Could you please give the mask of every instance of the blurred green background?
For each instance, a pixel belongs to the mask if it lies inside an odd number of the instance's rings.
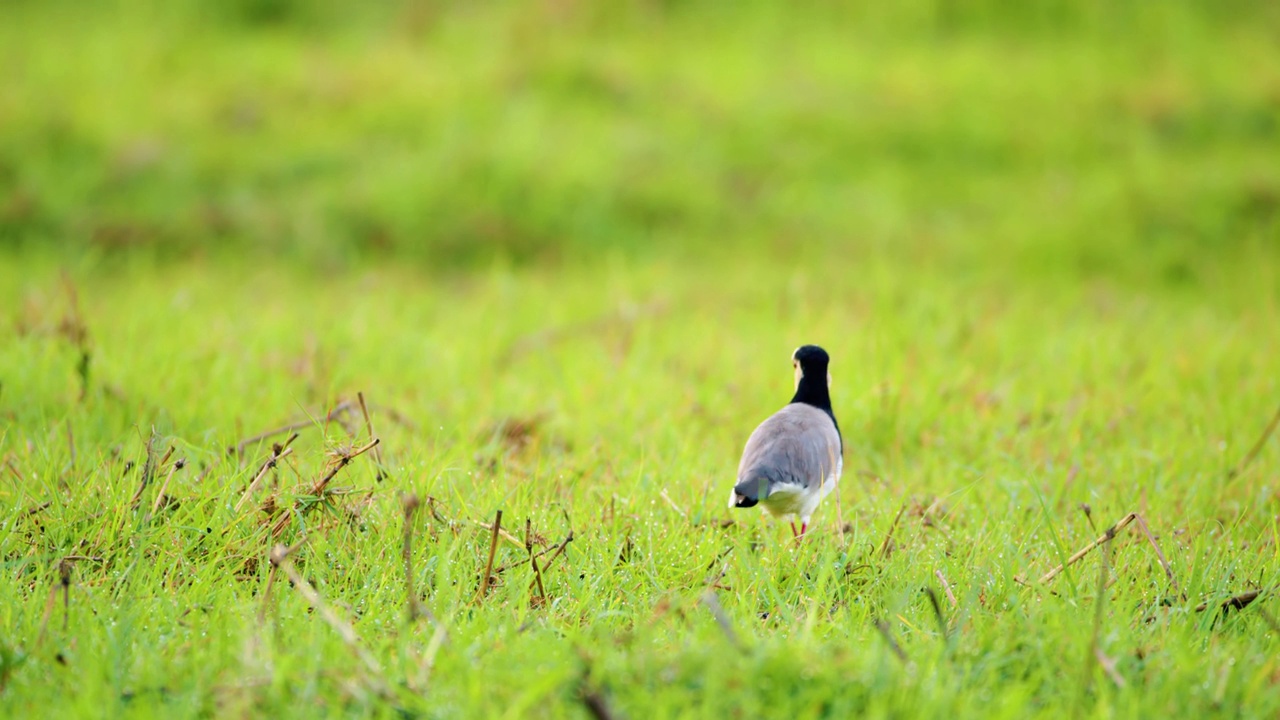
[[[876,258],[1037,277],[1106,275],[1171,287],[1219,284],[1275,258],[1280,187],[1280,6],[1273,2],[1166,2],[915,0],[899,3],[659,2],[341,2],[284,0],[62,2],[11,0],[0,6],[0,246],[7,255],[48,254],[90,263],[118,255],[169,258],[238,256],[325,268],[385,258],[448,272],[508,263],[549,265],[662,255],[846,261]]]

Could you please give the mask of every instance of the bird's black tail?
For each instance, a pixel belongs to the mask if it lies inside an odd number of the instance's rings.
[[[768,496],[769,478],[764,476],[753,476],[736,483],[733,493],[733,507],[748,508],[757,505],[760,500]]]

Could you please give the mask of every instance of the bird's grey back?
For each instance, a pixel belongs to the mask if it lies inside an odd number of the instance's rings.
[[[738,470],[738,483],[766,480],[770,485],[779,483],[814,488],[818,487],[840,466],[841,440],[833,420],[827,413],[815,407],[802,403],[791,403],[759,425],[747,441]]]

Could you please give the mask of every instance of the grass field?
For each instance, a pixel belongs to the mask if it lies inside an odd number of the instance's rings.
[[[576,3],[414,7],[385,3],[353,16],[325,3],[245,1],[220,5],[130,3],[73,17],[71,5],[16,3],[0,8],[0,559],[0,716],[792,717],[1277,716],[1280,706],[1277,616],[1280,437],[1268,435],[1280,394],[1280,67],[1270,6],[1040,4],[1012,16],[984,3],[909,3],[894,11],[623,4],[615,16]],[[754,426],[791,396],[791,349],[819,343],[832,354],[834,408],[845,437],[845,477],[798,548],[788,528],[725,505],[743,443]],[[1048,580],[1043,577],[1134,512],[1113,538]]]

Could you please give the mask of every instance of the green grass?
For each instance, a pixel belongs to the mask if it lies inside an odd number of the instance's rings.
[[[0,17],[0,363],[0,716],[588,716],[584,693],[625,717],[1276,716],[1278,438],[1270,438],[1240,475],[1229,474],[1257,442],[1280,400],[1280,262],[1277,232],[1279,78],[1266,7],[1247,20],[1180,3],[1101,16],[1089,3],[1011,17],[980,3],[915,3],[887,13],[628,5],[622,19],[576,5],[444,7],[424,19],[391,2],[351,17],[326,4],[234,3],[209,16],[198,3],[63,22],[56,5],[12,4]],[[847,472],[802,546],[756,513],[724,507],[746,435],[791,395],[790,351],[811,341],[830,351]],[[534,591],[528,564],[507,568],[478,601],[496,511],[516,537],[531,523],[538,550],[574,536]],[[334,455],[368,440],[362,418],[323,423],[325,412],[361,391],[367,399],[388,478],[367,453],[340,470],[322,498],[310,494]],[[1141,513],[1171,564],[1179,593],[1134,525],[1044,587],[1035,580],[1131,511]],[[287,457],[240,510],[235,509],[273,440],[226,452],[257,432],[310,418]],[[267,560],[273,545],[299,543],[291,563],[358,638],[358,652]],[[407,620],[403,497],[419,496],[410,583],[434,619]],[[1267,591],[1239,613],[1197,612],[1251,588]],[[165,465],[142,487],[149,445],[186,466]],[[502,541],[494,565],[518,563],[526,549]],[[704,599],[712,583],[728,632]],[[924,589],[940,598],[944,632]]]
[[[0,697],[9,713],[123,711],[133,714],[387,712],[390,704],[370,697],[359,664],[295,590],[279,583],[264,606],[271,538],[256,504],[232,510],[267,451],[255,446],[240,463],[223,453],[240,439],[365,391],[392,477],[379,483],[370,457],[357,458],[333,483],[352,492],[287,524],[280,541],[307,539],[296,560],[320,594],[354,625],[402,707],[428,715],[562,714],[573,711],[584,665],[613,706],[633,716],[892,713],[1237,712],[1265,716],[1276,712],[1274,634],[1254,606],[1217,623],[1193,606],[1275,583],[1275,440],[1238,479],[1225,478],[1275,409],[1276,302],[1225,311],[1202,298],[1151,296],[1105,285],[1073,291],[967,287],[932,273],[865,274],[834,268],[731,267],[708,286],[700,269],[657,264],[580,273],[500,270],[452,281],[378,269],[320,280],[283,271],[226,273],[204,266],[133,269],[111,278],[87,277],[78,285],[93,354],[89,395],[78,402],[77,351],[54,330],[68,307],[52,274],[5,275],[28,330],[7,329],[1,365],[6,425],[3,618],[9,655],[21,658]],[[790,348],[803,341],[823,341],[834,357],[836,409],[847,438],[847,471],[836,502],[821,507],[814,536],[797,551],[787,529],[723,506],[742,441],[756,423],[788,397]],[[575,532],[564,558],[545,575],[547,602],[531,608],[528,566],[506,572],[482,604],[473,603],[490,536],[474,524],[499,511],[518,536],[528,519],[549,544]],[[1015,576],[1037,577],[1096,535],[1077,508],[1086,502],[1101,526],[1138,510],[1158,535],[1188,600],[1171,591],[1150,547],[1132,530],[1117,538],[1112,588],[1099,599],[1095,555],[1044,589],[1017,586]],[[428,675],[420,666],[434,626],[405,623],[401,496],[431,496],[445,519],[418,516],[414,585],[448,634]],[[258,496],[288,507],[324,470],[326,449],[362,441],[333,425],[303,430],[290,463]],[[166,491],[181,503],[148,519],[156,485],[131,509],[150,428],[187,463]],[[57,602],[38,641],[61,556],[99,557],[73,566],[69,627]],[[921,588],[940,589],[935,570],[950,580],[958,605],[943,608],[953,633],[944,640]],[[742,647],[732,646],[698,599],[723,566],[719,597]],[[1099,642],[1129,686],[1113,689],[1088,654],[1100,602]],[[884,617],[912,662],[902,667],[871,625]],[[516,419],[534,423],[526,444],[503,441],[496,427]],[[874,553],[902,504],[908,506],[887,558]],[[523,549],[501,544],[497,563],[520,559]]]

